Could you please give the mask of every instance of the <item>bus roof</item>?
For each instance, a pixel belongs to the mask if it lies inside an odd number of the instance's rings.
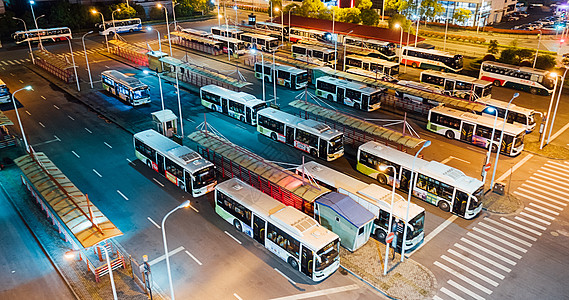
[[[276,63],[275,64],[276,70],[280,70],[288,72],[292,74],[297,74],[306,73],[309,71],[292,66]],[[273,64],[269,62],[265,62],[265,66],[267,67],[271,67],[272,69]],[[261,61],[257,61],[256,64],[261,64]]]
[[[405,49],[417,51],[425,53],[429,53],[437,55],[442,55],[450,57],[458,56],[462,56],[458,54],[456,55],[454,55],[448,52],[444,52],[439,50],[422,48],[417,47],[405,46],[402,48]]]
[[[279,23],[269,22],[258,21],[257,23],[256,21],[256,25],[261,25],[272,26],[281,27],[283,26]]]
[[[396,66],[400,64],[398,63],[393,61],[389,61],[373,57],[372,57],[357,55],[351,54],[353,55],[346,55],[346,58],[350,58],[362,60],[366,62],[375,63],[383,66],[390,67]]]
[[[324,47],[317,46],[306,44],[293,44],[292,47],[301,47],[307,49],[314,50],[318,50],[326,53],[330,53],[337,52],[333,49],[331,49]]]
[[[193,174],[195,172],[207,167],[213,166],[213,164],[200,156],[197,152],[192,150],[186,146],[182,146],[152,129],[150,129],[135,134],[134,138],[138,139],[154,149],[160,152],[168,158],[175,161]]]
[[[216,40],[233,43],[244,43],[244,41],[235,38],[229,37],[228,37],[217,35],[212,34],[211,37]]]
[[[115,78],[116,80],[120,81],[124,84],[133,89],[148,88],[148,86],[140,81],[140,80],[134,77],[126,75],[116,70],[107,70],[100,73],[103,75],[111,76]]]
[[[494,118],[493,116],[473,114],[473,113],[458,110],[442,106],[438,106],[431,109],[431,111],[442,114],[452,116],[464,120],[468,120],[473,121],[481,125],[493,128],[494,124]],[[517,136],[519,134],[526,131],[526,127],[509,123],[506,123],[503,131]],[[503,127],[504,120],[499,118],[496,122],[496,129],[499,130]]]
[[[455,73],[451,73],[443,72],[435,70],[426,70],[421,72],[421,74],[430,74],[432,75],[450,79],[458,80],[484,86],[488,86],[492,85],[492,82],[465,75]]]
[[[517,70],[531,73],[546,74],[550,73],[550,71],[539,69],[528,67],[526,67],[511,65],[499,62],[491,61],[486,61],[482,62],[482,65],[493,65],[501,67],[508,68],[513,70]]]
[[[211,27],[211,30],[216,29],[223,30],[221,31],[238,32],[244,32],[238,28],[229,26],[227,25],[222,24],[219,26],[215,26]]]
[[[394,44],[394,43],[386,41],[384,41],[373,39],[359,37],[353,36],[346,36],[346,39],[350,39],[367,42],[370,43],[381,45],[385,45]]]
[[[241,36],[248,36],[253,37],[257,39],[270,40],[278,40],[277,38],[270,36],[268,36],[260,34],[252,33],[248,32],[246,33],[242,33]]]
[[[324,76],[317,78],[317,81],[325,81],[334,84],[338,85],[342,85],[347,88],[351,89],[370,94],[374,93],[378,93],[382,91],[382,90],[375,88],[369,86],[363,83],[345,80],[334,77],[328,76]]]
[[[508,103],[504,101],[496,99],[488,98],[479,98],[481,99],[476,99],[477,102],[483,103],[489,106],[497,107],[502,108],[506,108],[508,105]],[[509,111],[512,111],[521,113],[526,115],[530,115],[535,113],[535,110],[518,106],[514,104],[510,104],[509,109]]]
[[[272,108],[265,108],[260,110],[259,110],[258,114],[272,117],[278,120],[283,121],[303,130],[319,136],[326,140],[328,140],[343,134],[339,131],[331,128],[327,125],[323,123],[310,119],[304,119],[282,111]]]
[[[210,92],[218,94],[223,97],[229,97],[233,100],[239,103],[243,104],[247,106],[252,107],[257,106],[255,105],[266,103],[261,100],[250,94],[243,92],[236,92],[213,84],[201,87],[200,90],[204,90]]]

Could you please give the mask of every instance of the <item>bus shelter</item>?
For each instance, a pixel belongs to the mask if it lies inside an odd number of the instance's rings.
[[[72,64],[60,58],[54,54],[43,49],[40,49],[33,52],[35,56],[35,64],[37,65],[51,74],[68,83],[75,82],[75,78]]]
[[[1,111],[0,112],[0,149],[16,145],[16,138],[8,132],[7,126],[14,125],[12,121]]]
[[[149,50],[145,48],[119,40],[115,39],[108,41],[110,53],[126,59],[138,65],[143,66],[149,66],[147,53]]]

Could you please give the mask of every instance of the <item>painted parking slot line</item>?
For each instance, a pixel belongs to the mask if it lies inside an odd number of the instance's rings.
[[[165,185],[160,182],[155,178],[153,178],[154,181],[162,187],[165,187],[163,186]]]
[[[526,253],[527,251],[527,249],[523,248],[505,240],[493,234],[487,232],[477,227],[475,227],[474,226],[473,231],[479,232],[477,233],[484,235],[504,244],[509,246],[521,252]]]
[[[482,297],[466,288],[460,285],[454,281],[450,279],[446,282],[450,285],[456,288],[462,292],[468,295],[477,300],[484,300],[486,299]]]
[[[517,216],[515,216],[514,219],[518,220],[525,223],[533,226],[537,228],[542,230],[546,230],[546,227],[542,226],[530,221]],[[526,214],[524,213],[524,215],[528,215]]]
[[[409,257],[416,252],[431,240],[438,234],[455,221],[458,217],[457,215],[452,215],[448,218],[436,228],[427,235],[419,246],[412,251],[407,254],[407,257]]]
[[[450,297],[456,300],[465,300],[465,298],[459,296],[453,292],[449,290],[444,287],[441,287],[440,291]]]
[[[435,260],[434,265],[435,265],[460,279],[469,284],[475,287],[489,295],[493,293],[491,290],[477,283],[469,278],[465,276],[445,265]]]
[[[522,193],[515,191],[514,190],[513,194],[520,196],[523,198],[525,198],[528,200],[534,201],[551,207],[559,210],[563,210],[563,208],[552,204],[546,201],[537,199],[537,198],[526,195],[525,195]],[[546,199],[549,201],[563,206],[567,206],[567,204],[565,203],[561,203],[561,202],[549,199]],[[545,193],[547,192],[543,191],[541,192]]]
[[[40,126],[43,126],[41,127],[45,128],[45,126],[42,122],[38,122]]]
[[[526,210],[538,215],[539,215],[547,219],[554,220],[555,218],[546,214],[540,212],[531,208],[527,207],[525,207],[524,210]],[[550,222],[548,225],[551,224]]]
[[[75,120],[72,116],[68,115],[67,115],[69,119],[73,120],[74,121]]]
[[[536,238],[518,230],[494,220],[489,218],[484,218],[484,220],[495,225],[496,226],[506,229],[521,236],[525,238],[533,241],[537,241],[537,238]]]
[[[154,220],[149,217],[147,217],[148,220],[159,229],[161,229],[161,228]]]
[[[130,200],[119,190],[117,190],[118,195],[119,193],[126,201]]]
[[[568,175],[562,172],[558,172],[553,170],[544,171],[543,168],[535,172],[538,173],[547,175],[551,178],[556,178],[554,179],[559,180],[567,182],[569,181],[569,179],[566,179],[561,177],[555,176],[557,175],[562,176],[566,176]]]
[[[456,266],[461,270],[467,272],[472,275],[482,280],[495,287],[496,287],[500,284],[499,283],[483,275],[478,272],[459,262],[445,255],[442,255],[441,258],[452,264]]]
[[[151,266],[155,264],[160,262],[166,258],[165,255],[162,255],[149,262],[147,263]],[[179,247],[169,252],[168,251],[168,256],[171,257],[175,254],[184,250],[185,248],[182,246]]]
[[[243,299],[237,294],[235,292],[233,295],[236,299],[241,300]]]
[[[445,160],[440,161],[440,163],[445,164],[451,160],[452,160],[452,156],[450,156],[444,159]]]
[[[485,223],[481,222],[480,221],[479,225],[484,227],[490,230],[509,238],[510,239],[528,247],[532,247],[532,243],[526,241],[519,238],[508,233],[493,227]]]
[[[279,270],[276,268],[273,269],[282,276],[288,281],[292,283],[293,285],[297,285],[297,283],[291,279]],[[295,297],[292,299],[300,299],[296,297],[296,294]],[[280,299],[282,300],[282,298]],[[275,300],[274,298],[273,300]]]
[[[81,158],[80,157],[75,151],[71,151],[73,155],[74,154],[77,158]]]
[[[517,263],[516,262],[497,253],[491,250],[486,248],[487,247],[480,246],[480,244],[472,241],[465,238],[461,238],[460,240],[482,251],[499,259],[511,265],[516,265]]]
[[[474,266],[478,267],[479,269],[483,270],[492,275],[502,280],[506,277],[505,276],[487,267],[472,259],[471,259],[452,249],[447,249],[448,252],[454,255],[464,261],[469,263]]]
[[[112,146],[106,142],[103,143],[108,147],[112,149]]]
[[[92,169],[95,174],[98,175],[101,179],[102,177],[102,175],[94,169]]]
[[[93,132],[88,129],[89,128],[84,128],[88,133],[92,134]]]
[[[528,227],[515,222],[511,220],[504,217],[499,218],[503,221],[522,229],[523,229],[528,232],[530,232],[541,237],[542,233]]]
[[[22,80],[18,80],[21,81],[19,82],[23,84],[24,82]]]
[[[40,96],[43,100],[47,100],[44,96]]]
[[[133,163],[132,160],[131,160],[128,158],[125,159],[127,160],[129,164],[132,164]]]
[[[487,257],[481,254],[476,251],[472,251],[472,250],[458,243],[455,243],[454,246],[464,251],[470,255],[472,255],[483,261],[487,262],[489,264],[502,270],[506,272],[511,272],[511,269]]]
[[[52,106],[59,110],[60,108],[56,105],[55,104]]]
[[[543,207],[532,202],[531,203],[530,201],[529,206],[532,206],[541,210],[549,213],[555,215],[559,215],[559,212],[554,211]],[[556,208],[559,210],[564,210],[561,208]]]
[[[538,174],[534,174],[528,179],[533,181],[537,181],[542,184],[542,187],[552,190],[560,189],[566,191],[564,192],[569,193],[569,188],[563,187],[560,186],[561,183],[555,182],[553,182],[544,176]],[[552,185],[555,187],[550,187],[547,185]],[[542,177],[544,179],[536,178],[538,177]],[[569,186],[569,184],[565,184],[563,185]]]
[[[185,250],[185,253],[193,259],[197,264],[201,266],[202,264],[196,257],[189,252],[190,251]]]
[[[234,240],[241,245],[243,243],[240,241],[228,232],[226,231],[224,231],[225,233],[226,234]]]
[[[31,113],[30,112],[26,110],[26,112],[25,110],[26,114],[29,114],[27,115],[31,116]]]
[[[486,238],[481,237],[470,232],[467,232],[467,236],[468,236],[482,242],[499,250],[517,259],[521,259],[523,257],[522,256],[507,249],[495,243],[490,241]]]
[[[525,188],[530,188],[534,190],[538,190],[539,193],[550,195],[552,197],[560,199],[563,199],[561,195],[543,190],[543,188],[550,189],[552,188],[550,188],[541,186],[526,184],[528,183],[523,183],[521,186]],[[563,203],[559,201],[554,201],[552,202],[559,203]],[[548,201],[548,198],[547,198],[542,195],[541,196],[542,198],[546,198]]]

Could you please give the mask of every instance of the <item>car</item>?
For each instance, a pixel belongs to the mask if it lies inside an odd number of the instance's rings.
[[[503,18],[506,22],[512,21],[516,21],[519,20],[519,17],[510,15],[508,15]]]

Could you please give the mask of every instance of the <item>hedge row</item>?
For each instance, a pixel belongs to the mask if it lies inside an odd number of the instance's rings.
[[[462,42],[478,43],[480,44],[485,43],[486,39],[484,38],[471,36],[467,36],[452,34],[447,34],[447,39],[449,40],[464,41]],[[428,37],[444,39],[445,34],[443,32],[427,31],[420,31],[420,35]]]

